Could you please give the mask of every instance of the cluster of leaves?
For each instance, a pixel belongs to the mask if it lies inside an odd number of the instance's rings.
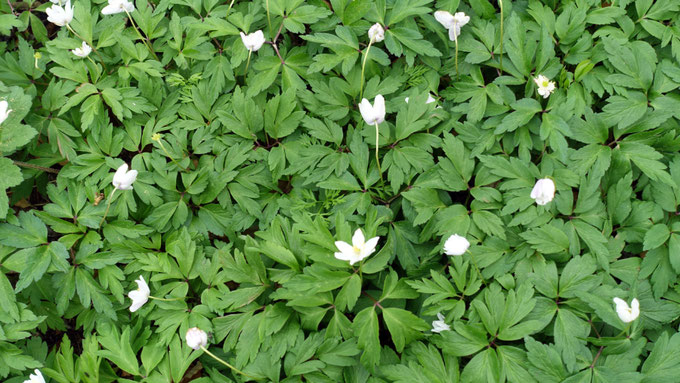
[[[49,2],[0,2],[0,96],[13,110],[0,129],[0,380],[21,383],[35,367],[53,382],[228,382],[249,380],[184,344],[186,329],[196,326],[210,333],[209,350],[256,380],[278,382],[677,382],[680,375],[680,153],[680,3],[674,0],[503,0],[501,4],[488,0],[266,0],[219,2],[215,0],[138,0],[130,15],[143,34],[139,35],[124,13],[101,16],[102,1],[74,0],[73,32],[44,21]],[[356,227],[380,239],[377,252],[355,267],[334,258],[336,240],[349,241]],[[387,119],[378,128],[379,167],[372,154],[376,144],[374,127],[364,124],[357,107],[362,96],[372,100],[379,93],[387,99]],[[463,11],[471,17],[458,39],[458,59],[446,30],[433,17],[434,10]],[[132,191],[119,192],[106,214],[113,171],[125,161],[140,173]],[[132,314],[126,296],[142,274],[156,299]],[[554,178],[558,191],[552,203],[538,207],[529,196],[536,179]],[[640,300],[641,316],[629,326],[616,317],[612,297]],[[443,241],[455,232],[473,243],[465,256],[443,256]],[[238,33],[260,30],[269,42],[250,57]],[[376,21],[385,27],[385,41],[370,45],[362,85],[362,62],[369,42],[367,31]],[[540,73],[556,81],[558,89],[546,100],[537,94],[533,78]],[[93,44],[97,54],[81,60],[68,50],[81,46],[81,38]],[[440,311],[452,329],[434,335],[429,324]],[[430,92],[438,101],[426,104]]]

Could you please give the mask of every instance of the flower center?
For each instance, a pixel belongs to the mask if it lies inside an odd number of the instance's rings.
[[[361,250],[359,247],[355,246],[353,246],[353,251],[358,254],[362,251]]]
[[[542,82],[542,87],[544,87],[544,88],[549,86],[549,81],[546,80]]]

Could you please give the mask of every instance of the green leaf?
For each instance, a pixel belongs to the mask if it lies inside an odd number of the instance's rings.
[[[304,112],[300,111],[293,112],[297,105],[293,89],[289,89],[281,95],[273,97],[267,104],[264,116],[265,131],[274,138],[281,138],[293,133],[304,116]]]
[[[511,132],[515,130],[519,127],[528,123],[532,119],[534,115],[542,110],[540,103],[534,99],[524,98],[513,103],[511,106],[514,111],[504,117],[500,124],[496,128],[494,132],[496,134],[500,134],[506,132]]]
[[[547,254],[558,253],[568,250],[569,244],[569,239],[563,231],[552,225],[546,225],[541,227],[530,230],[520,234],[536,251]]]
[[[463,370],[461,377],[461,382],[499,382],[502,371],[502,367],[494,349],[489,348],[474,356],[468,363]]]
[[[568,376],[564,366],[560,355],[554,346],[546,345],[536,341],[532,337],[527,337],[523,340],[528,352],[527,356],[531,366],[528,368],[536,380],[540,382],[553,383],[557,383],[561,382]]]
[[[664,244],[668,240],[670,233],[668,226],[664,224],[655,224],[645,233],[643,247],[644,250],[649,250],[654,249]]]
[[[132,349],[130,341],[130,327],[126,325],[121,335],[119,335],[118,331],[114,328],[100,334],[98,340],[104,349],[98,351],[98,354],[111,361],[117,366],[128,373],[134,375],[140,375],[139,368],[139,363],[135,354]]]
[[[680,359],[677,358],[680,353],[680,334],[676,333],[669,338],[668,332],[663,332],[654,343],[654,347],[642,366],[643,382],[668,383],[675,381],[680,374]]]
[[[43,222],[32,213],[27,213],[22,211],[19,215],[19,222],[22,226],[18,226],[7,224],[0,224],[0,243],[4,245],[19,248],[27,248],[41,245],[47,243],[47,229]]]
[[[375,307],[371,306],[364,309],[357,314],[352,325],[353,330],[357,337],[357,344],[363,351],[361,358],[361,362],[366,366],[374,366],[378,364],[380,356],[380,341],[378,336],[379,330],[377,315],[375,311]]]
[[[580,319],[568,309],[559,309],[555,319],[554,330],[555,344],[560,352],[564,361],[565,365],[569,368],[575,364],[578,356],[587,351],[585,338],[590,334],[590,325],[586,322]]]
[[[443,351],[455,356],[466,356],[471,355],[489,345],[484,328],[479,324],[472,324],[468,325],[458,322],[454,322],[453,326],[453,331],[445,331],[441,333],[442,340],[438,342]]]
[[[648,107],[647,103],[648,101],[646,96],[640,92],[628,92],[627,96],[622,96],[614,95],[607,99],[607,104],[603,107],[604,115],[607,120],[610,124],[617,124],[619,129],[623,130],[640,120],[645,114]]]
[[[9,200],[6,194],[6,189],[19,185],[23,180],[20,168],[14,165],[10,159],[2,157],[4,158],[0,158],[0,173],[3,175],[0,179],[0,218],[5,218],[9,209]]]
[[[430,329],[430,327],[427,323],[410,312],[399,308],[384,308],[382,311],[383,318],[391,335],[396,348],[397,352],[402,352],[405,345],[422,337],[422,332]]]
[[[673,268],[676,273],[680,274],[680,235],[675,233],[670,235],[669,246],[668,244],[669,250],[669,260]]]
[[[677,186],[666,170],[666,165],[659,161],[663,156],[651,147],[637,142],[622,142],[620,145],[620,150],[623,155],[637,166],[646,175],[653,180],[658,180],[667,185],[675,187]]]

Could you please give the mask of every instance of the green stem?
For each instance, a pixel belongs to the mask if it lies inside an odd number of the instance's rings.
[[[188,167],[184,167],[179,164],[170,154],[164,146],[161,140],[160,139],[157,141],[166,155],[174,164],[180,168],[186,170],[184,171],[188,172],[190,171]]]
[[[113,198],[114,195],[117,188],[114,188],[112,192],[109,196],[107,203],[107,205],[104,216],[100,222],[100,226],[102,225],[106,218],[108,214]]]
[[[270,34],[272,29],[271,26],[270,13],[269,4],[269,0],[266,0],[266,8],[268,24],[269,32]],[[271,38],[271,35],[270,36]]]
[[[360,91],[360,95],[359,100],[363,97],[364,75],[366,61],[372,44],[373,43],[373,39],[371,39],[367,48],[365,51],[365,54],[362,63],[361,78]]]
[[[457,35],[454,34],[455,38],[454,40],[455,44],[455,64],[457,79],[459,78],[458,59],[458,51],[459,49],[458,44]]]
[[[81,36],[72,29],[69,24],[66,24],[67,29],[76,36],[76,37],[80,39],[90,46],[95,53],[99,58],[105,71],[108,72],[108,70],[105,63],[104,62],[103,58],[95,47],[93,43],[88,41]]]
[[[232,0],[229,5],[228,10],[226,12],[225,16],[225,20],[227,20],[229,14],[231,9],[232,9],[233,3],[234,5],[234,0]]]
[[[480,279],[485,286],[486,284],[486,282],[475,260],[472,256],[472,254],[470,254],[470,257],[469,257],[472,262],[472,263],[475,268]]]
[[[617,338],[624,334],[625,333],[627,337],[629,336],[628,331],[629,333],[630,328],[632,325],[634,321],[630,321],[632,322],[627,323],[625,329],[618,334],[615,338]]]
[[[379,152],[378,154],[379,148],[379,125],[376,121],[375,125],[376,139],[375,156],[380,177],[382,180],[382,173],[379,158]]]
[[[144,37],[132,18],[130,13],[125,8],[124,10],[128,17],[133,27],[144,44],[145,45],[156,60],[160,61],[158,57],[149,42],[149,39]]]
[[[163,301],[172,301],[183,300],[185,299],[181,297],[168,299],[169,298],[161,298],[153,296],[149,296],[149,298],[156,300]]]
[[[500,70],[502,73],[503,69],[503,63],[502,65],[503,57],[503,43],[504,29],[503,25],[504,21],[503,0],[498,0],[500,9],[500,59],[499,57],[500,63]]]
[[[92,60],[90,56],[89,55],[85,57],[96,67],[96,63]]]
[[[252,53],[252,49],[250,49],[248,55],[247,62],[244,73],[244,78],[245,80],[245,76],[246,77]]]
[[[255,378],[239,370],[230,364],[218,357],[209,351],[208,350],[208,349],[203,346],[201,346],[201,350],[202,350],[209,355],[219,362],[228,367],[235,372],[252,379],[254,379]]]
[[[358,272],[359,272],[360,280],[360,284],[362,287],[363,283],[362,272],[363,260],[361,260],[360,263]]]

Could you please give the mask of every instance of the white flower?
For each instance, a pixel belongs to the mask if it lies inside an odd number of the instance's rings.
[[[70,51],[74,54],[79,57],[84,58],[88,56],[91,53],[92,49],[87,43],[83,41],[81,47],[76,48]]]
[[[445,27],[449,32],[449,37],[451,41],[455,41],[460,34],[461,30],[461,27],[465,25],[470,21],[470,17],[463,12],[458,12],[453,15],[449,12],[445,11],[436,11],[434,14],[435,19]]]
[[[367,257],[374,252],[380,237],[374,237],[366,241],[363,233],[361,229],[357,229],[352,238],[352,245],[349,244],[343,241],[336,241],[335,244],[339,251],[334,254],[335,258],[342,260],[349,261],[351,266]]]
[[[64,8],[58,5],[53,5],[45,10],[45,11],[48,16],[46,20],[58,26],[64,26],[68,24],[72,21],[73,17],[73,13],[74,7],[71,6],[70,0],[67,0]]]
[[[444,245],[444,250],[445,254],[452,256],[456,256],[463,255],[468,249],[470,245],[469,241],[464,237],[457,234],[452,234],[446,241]]]
[[[379,94],[375,97],[373,107],[370,103],[365,97],[359,105],[360,112],[362,116],[366,123],[370,125],[379,124],[383,122],[385,118],[385,101],[382,95]]]
[[[133,190],[132,184],[136,179],[138,173],[136,170],[132,170],[128,171],[128,165],[125,163],[119,167],[115,173],[112,181],[113,185],[116,189],[125,190]]]
[[[24,381],[24,383],[45,383],[45,379],[41,373],[38,369],[34,369],[34,374],[29,374],[29,379]]]
[[[619,317],[624,323],[628,323],[633,321],[637,319],[640,313],[639,302],[636,298],[633,299],[630,308],[625,301],[617,297],[616,296],[613,300],[616,306],[616,311]]]
[[[430,94],[428,94],[428,98],[426,102],[426,104],[430,104],[431,103],[436,102],[436,99]],[[409,101],[409,97],[405,97],[405,102],[408,103]]]
[[[449,325],[445,323],[444,319],[446,318],[440,313],[437,313],[437,316],[438,320],[433,321],[432,324],[433,327],[431,331],[437,333],[439,333],[443,331],[450,331],[451,329]]]
[[[137,282],[138,289],[128,292],[128,297],[133,301],[130,307],[130,311],[133,312],[137,311],[140,308],[148,301],[150,293],[150,289],[142,276],[140,275],[139,279],[135,280],[136,284]]]
[[[7,119],[9,115],[12,110],[7,108],[9,108],[9,104],[7,101],[3,100],[1,101],[0,102],[0,124],[1,124]]]
[[[538,93],[544,98],[548,98],[550,95],[556,88],[555,82],[551,81],[544,75],[540,75],[534,79],[534,81],[538,87]]]
[[[196,327],[193,327],[188,330],[185,337],[188,346],[193,349],[197,350],[207,345],[207,333],[204,331]]]
[[[535,200],[538,205],[545,205],[553,200],[555,193],[555,185],[552,179],[548,178],[544,178],[537,181],[531,192],[530,197]]]
[[[369,29],[368,34],[370,40],[377,43],[383,41],[385,37],[385,32],[383,28],[379,23],[376,23]]]
[[[260,49],[265,42],[265,38],[262,29],[247,35],[240,31],[240,35],[243,43],[246,48],[251,51],[256,51]]]
[[[108,0],[108,5],[104,7],[101,11],[102,14],[107,15],[115,14],[120,13],[127,11],[128,13],[134,11],[135,7],[133,3],[129,1],[125,0]]]

